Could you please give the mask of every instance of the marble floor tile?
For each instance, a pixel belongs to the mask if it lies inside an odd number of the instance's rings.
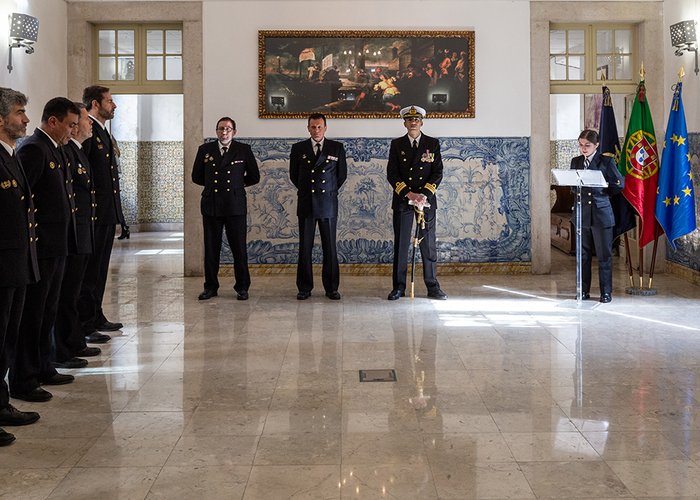
[[[229,499],[322,498],[478,499],[535,498],[605,500],[614,498],[677,499],[700,497],[700,288],[663,272],[655,276],[656,297],[625,296],[625,272],[616,267],[616,294],[613,303],[572,309],[574,269],[571,258],[554,251],[551,275],[478,275],[440,276],[441,285],[450,295],[449,301],[426,301],[423,289],[415,299],[388,303],[389,276],[341,276],[341,302],[328,301],[318,289],[308,301],[297,301],[294,274],[254,275],[250,301],[235,301],[231,277],[223,277],[219,296],[205,303],[197,300],[203,280],[183,277],[182,238],[170,241],[167,233],[134,233],[131,240],[116,243],[104,302],[107,318],[126,324],[85,368],[68,371],[77,378],[73,384],[49,388],[55,397],[45,404],[12,401],[22,410],[41,412],[41,419],[31,426],[7,428],[18,440],[0,451],[0,498],[132,499],[223,498]],[[375,368],[396,369],[397,382],[361,383],[358,370]],[[171,254],[137,255],[138,249],[176,250]]]
[[[340,482],[340,470],[338,465],[254,465],[250,474],[243,499],[248,500],[267,500],[275,498],[291,498],[303,500],[333,499],[339,498]]]

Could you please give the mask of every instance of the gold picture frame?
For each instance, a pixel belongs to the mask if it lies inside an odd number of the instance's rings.
[[[335,118],[395,118],[402,107],[416,105],[423,107],[430,118],[475,118],[474,62],[475,44],[475,31],[332,31],[260,30],[258,34],[259,66],[258,112],[260,118],[304,118],[316,112]]]

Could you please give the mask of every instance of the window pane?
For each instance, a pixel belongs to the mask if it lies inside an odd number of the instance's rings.
[[[612,30],[596,30],[596,52],[599,54],[608,54],[612,53]]]
[[[550,30],[550,54],[566,54],[566,32],[563,30]]]
[[[99,30],[98,36],[99,42],[99,54],[115,54],[115,30]]]
[[[181,56],[166,56],[166,80],[182,80],[182,60]]]
[[[631,35],[630,30],[615,30],[615,48],[616,52],[628,54],[631,53]]]
[[[166,54],[182,54],[182,30],[166,30]]]
[[[585,30],[568,30],[568,54],[584,54],[585,50]]]
[[[118,80],[134,80],[135,76],[134,59],[133,57],[118,57]]]
[[[163,80],[163,56],[147,56],[147,80]]]
[[[611,64],[612,62],[612,57],[607,55],[603,56],[598,55],[596,59],[596,73],[595,78],[600,80],[602,71],[606,79],[613,79],[614,77],[613,69]]]
[[[163,30],[147,30],[146,36],[147,38],[147,54],[163,54]]]
[[[568,69],[568,80],[585,80],[585,56],[569,56],[568,60],[569,64]]]
[[[134,54],[134,30],[118,30],[118,54]]]
[[[116,80],[116,63],[114,57],[99,57],[99,72],[98,76],[99,80]]]
[[[550,80],[566,80],[566,56],[550,56]]]
[[[631,56],[616,56],[615,73],[614,79],[619,80],[632,80]]]

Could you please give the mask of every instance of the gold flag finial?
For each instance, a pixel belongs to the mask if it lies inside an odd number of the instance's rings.
[[[601,81],[605,82],[607,79],[605,73],[605,71],[601,69],[600,77],[600,81]]]
[[[682,78],[685,76],[684,66],[682,64],[678,73],[679,80],[677,81],[681,82]]]
[[[640,74],[640,80],[644,80],[645,78],[645,74],[644,65],[642,61],[641,65],[640,70],[639,76]]]

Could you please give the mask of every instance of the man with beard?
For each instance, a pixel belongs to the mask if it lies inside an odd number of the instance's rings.
[[[63,97],[57,97],[48,101],[44,108],[40,125],[33,134],[22,143],[17,152],[34,196],[38,266],[41,280],[27,287],[14,362],[10,372],[9,380],[12,397],[26,401],[41,402],[51,400],[52,394],[39,385],[59,385],[73,382],[74,376],[58,373],[50,363],[51,343],[51,332],[56,317],[60,288],[63,276],[66,256],[76,250],[75,219],[75,209],[70,171],[61,147],[69,141],[72,128],[78,124],[79,110],[71,101]]]
[[[115,233],[115,227],[123,218],[120,193],[119,176],[113,142],[105,124],[107,120],[111,120],[117,107],[113,100],[109,89],[101,86],[91,86],[84,89],[83,100],[92,121],[92,136],[83,142],[84,151],[90,165],[92,172],[96,204],[94,227],[94,251],[89,259],[82,284],[79,301],[80,317],[87,342],[104,343],[110,340],[110,336],[99,331],[116,331],[123,327],[122,323],[108,321],[103,312],[102,306]]]
[[[0,425],[11,426],[31,424],[39,419],[39,414],[34,412],[22,412],[10,404],[8,387],[5,380],[15,349],[27,284],[35,283],[39,278],[36,250],[34,214],[34,207],[29,183],[15,153],[16,140],[26,135],[26,127],[29,122],[26,113],[27,97],[21,93],[8,88],[0,88],[0,214],[0,308]],[[15,440],[15,436],[0,428],[0,446],[9,445]]]

